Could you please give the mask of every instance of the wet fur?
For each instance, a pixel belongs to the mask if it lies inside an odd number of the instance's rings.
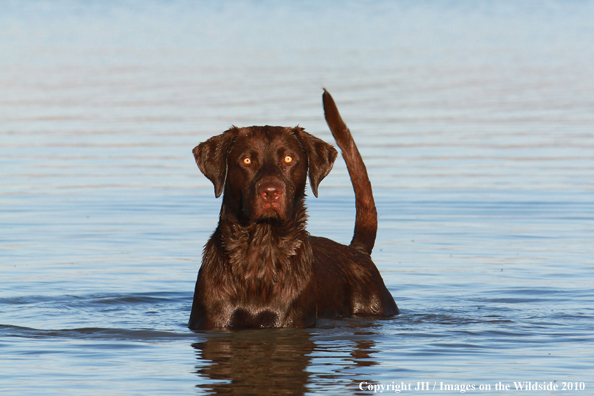
[[[356,147],[348,129],[335,132],[333,128],[346,128],[336,109],[329,124],[349,165],[357,200],[357,216],[355,236],[350,246],[344,246],[328,239],[310,236],[306,230],[305,183],[308,176],[313,193],[317,196],[319,183],[330,171],[337,154],[334,148],[300,128],[268,127],[233,128],[198,145],[193,151],[199,168],[213,183],[217,197],[224,193],[219,225],[205,246],[202,265],[198,275],[189,327],[195,329],[283,327],[306,327],[314,325],[317,317],[337,317],[355,315],[387,316],[398,314],[398,309],[369,255],[373,246],[377,221],[370,184],[362,160],[351,150]],[[283,193],[274,209],[267,208],[258,194],[260,183],[271,180],[284,186]],[[258,166],[241,165],[241,157],[251,156]],[[327,118],[335,102],[327,103],[329,94],[325,92],[324,101]],[[295,163],[288,165],[281,162],[283,155],[293,155]],[[350,144],[351,148],[343,149],[342,143]]]

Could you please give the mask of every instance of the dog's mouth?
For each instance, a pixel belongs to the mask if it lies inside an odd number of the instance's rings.
[[[274,202],[275,203],[265,203],[261,204],[257,211],[256,221],[265,220],[282,220],[282,208],[278,203]]]
[[[282,224],[282,220],[278,217],[262,217],[253,222],[255,223],[254,224],[260,225],[264,225],[264,224],[272,226],[278,226]]]

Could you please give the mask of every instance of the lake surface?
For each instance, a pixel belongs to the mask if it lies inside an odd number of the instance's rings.
[[[89,2],[43,1],[1,3],[0,19],[0,394],[13,395],[365,394],[378,393],[445,394],[594,394],[594,19],[593,1],[341,2]],[[393,318],[325,320],[312,329],[192,333],[187,326],[202,247],[216,226],[220,204],[209,181],[197,169],[190,149],[232,125],[298,125],[333,144],[322,114],[322,86],[333,95],[365,158],[376,195],[380,225],[373,257],[403,314]],[[354,223],[354,196],[341,158],[319,188],[320,198],[308,197],[310,233],[349,243]],[[518,393],[515,386],[531,387]]]

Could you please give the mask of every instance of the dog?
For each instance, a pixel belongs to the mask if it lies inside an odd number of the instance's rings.
[[[205,246],[196,284],[189,325],[190,329],[222,329],[304,327],[315,326],[317,318],[360,316],[386,317],[399,314],[399,310],[370,256],[375,242],[377,227],[377,213],[366,168],[349,130],[343,121],[331,95],[324,89],[323,102],[326,121],[341,151],[349,172],[356,198],[356,217],[354,235],[350,245],[346,246],[325,238],[312,236],[306,230],[305,188],[308,177],[312,192],[317,198],[319,183],[330,173],[337,155],[336,149],[324,141],[309,134],[301,127],[256,126],[240,128],[234,126],[220,135],[211,138],[192,149],[198,168],[213,183],[216,198],[223,196],[218,226]]]

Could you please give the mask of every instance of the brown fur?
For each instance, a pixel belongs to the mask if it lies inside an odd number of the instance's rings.
[[[314,325],[317,317],[335,317],[355,315],[369,315],[386,316],[398,314],[398,309],[369,255],[375,241],[377,218],[371,187],[364,164],[348,129],[342,120],[330,95],[324,91],[324,106],[328,123],[346,161],[355,191],[357,212],[355,232],[351,246],[341,245],[328,239],[310,236],[306,231],[305,186],[308,175],[313,193],[317,197],[319,184],[330,171],[337,154],[335,148],[299,128],[260,126],[231,129],[202,143],[193,150],[199,169],[213,182],[217,198],[224,192],[219,224],[204,249],[203,262],[198,275],[189,327],[195,329],[281,327],[305,327]]]

